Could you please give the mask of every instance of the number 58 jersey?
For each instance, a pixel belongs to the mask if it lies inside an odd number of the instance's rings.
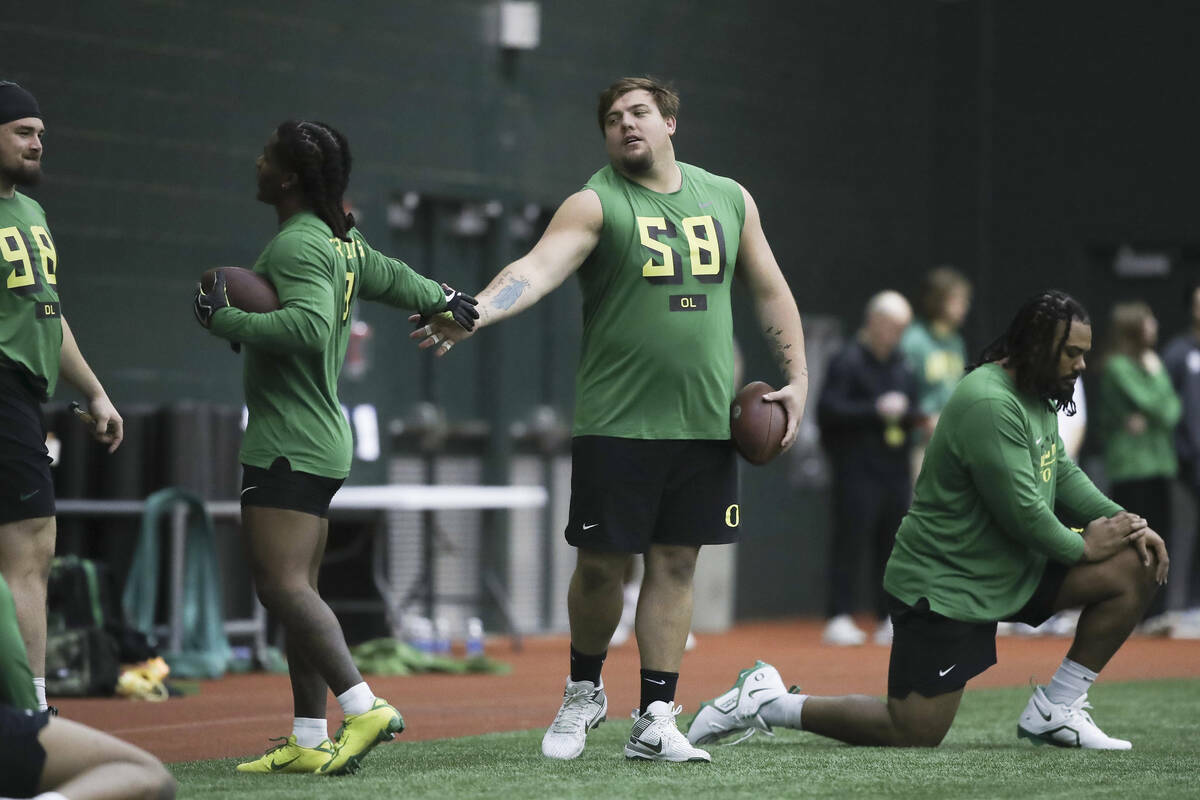
[[[733,397],[733,336],[730,291],[745,214],[744,198],[737,182],[679,162],[683,180],[678,192],[657,193],[630,181],[609,165],[594,174],[584,188],[597,192],[604,213],[600,240],[578,271],[583,297],[583,337],[576,387],[575,436],[597,435],[639,439],[729,439],[729,407]]]
[[[5,280],[0,289],[0,368],[15,369],[23,373],[41,392],[44,401],[53,394],[57,383],[62,339],[61,308],[57,291],[57,254],[48,230],[45,214],[39,203],[17,191],[12,198],[0,198],[0,275]]]

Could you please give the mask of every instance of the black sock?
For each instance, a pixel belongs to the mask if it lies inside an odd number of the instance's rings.
[[[591,681],[595,686],[599,686],[602,667],[607,655],[607,649],[596,655],[590,655],[579,652],[572,644],[570,651],[570,678],[572,682],[585,681]]]
[[[673,702],[679,675],[677,672],[669,672],[641,669],[641,691],[639,713],[644,714],[650,703],[657,701],[662,701],[669,704]]]

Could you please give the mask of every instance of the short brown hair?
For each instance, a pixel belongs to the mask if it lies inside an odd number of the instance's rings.
[[[956,291],[963,291],[970,295],[971,285],[968,279],[961,273],[949,266],[940,266],[930,271],[925,275],[921,285],[919,305],[921,315],[927,320],[934,320],[940,317],[949,296]]]
[[[1113,352],[1135,357],[1145,350],[1148,345],[1145,336],[1145,321],[1154,317],[1152,310],[1144,301],[1132,301],[1116,304],[1113,308],[1111,318],[1112,329],[1111,334],[1111,348]]]
[[[645,90],[651,94],[663,118],[677,117],[681,99],[670,85],[648,76],[643,77],[628,77],[620,79],[600,93],[597,112],[599,127],[603,133],[605,125],[605,116],[615,101],[626,93],[637,90]]]

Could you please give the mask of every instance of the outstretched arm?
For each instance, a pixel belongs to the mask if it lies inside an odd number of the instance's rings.
[[[755,308],[767,341],[787,382],[780,390],[764,395],[763,400],[782,403],[786,412],[788,423],[782,443],[785,450],[794,443],[807,400],[808,376],[802,325],[796,302],[766,239],[756,204],[750,194],[742,187],[746,211],[739,247],[737,274],[744,278],[752,294]]]
[[[62,321],[63,336],[60,351],[60,375],[87,399],[88,409],[94,421],[93,435],[96,440],[109,445],[109,453],[114,452],[119,446],[123,438],[123,421],[100,383],[82,355],[67,320],[63,316]]]
[[[545,232],[529,253],[506,266],[477,296],[479,317],[476,330],[515,315],[528,308],[559,285],[580,266],[597,244],[603,221],[601,203],[594,191],[585,189],[567,198],[556,212]],[[442,357],[455,343],[472,334],[443,317],[434,316],[412,334],[411,338],[420,340],[420,348],[437,347],[435,354]]]

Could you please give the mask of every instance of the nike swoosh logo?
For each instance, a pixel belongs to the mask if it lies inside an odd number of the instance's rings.
[[[699,208],[705,208],[711,206],[713,203],[713,201],[707,201],[699,203]]]
[[[752,697],[757,693],[764,691],[770,691],[769,687],[763,688],[754,689],[748,692],[748,696]]]
[[[586,531],[599,526],[599,523],[594,523],[592,524],[586,524],[582,525],[582,530]]]
[[[1041,436],[1035,440],[1035,445],[1039,447],[1042,441],[1042,440]]]
[[[270,767],[271,770],[276,771],[284,769],[292,763],[300,758],[300,755],[294,758],[282,763],[272,760]]]
[[[662,740],[661,739],[654,745],[642,741],[634,737],[630,737],[630,744],[656,754],[661,753],[663,746]]]
[[[245,489],[241,490],[239,497],[240,496],[244,496],[245,493],[253,489],[259,488],[256,485],[254,486],[246,487]]]
[[[1043,710],[1037,700],[1036,695],[1033,699],[1033,703],[1037,712],[1044,720],[1048,722],[1052,720],[1052,715]]]
[[[955,668],[958,664],[954,664],[944,670],[938,670],[939,677],[943,677]]]
[[[665,685],[665,680],[654,679],[650,678],[645,678],[646,681],[649,682],[660,685]]]
[[[39,493],[40,489],[36,489],[30,492],[21,494],[19,497],[20,501],[23,502],[27,501],[37,494]]]

